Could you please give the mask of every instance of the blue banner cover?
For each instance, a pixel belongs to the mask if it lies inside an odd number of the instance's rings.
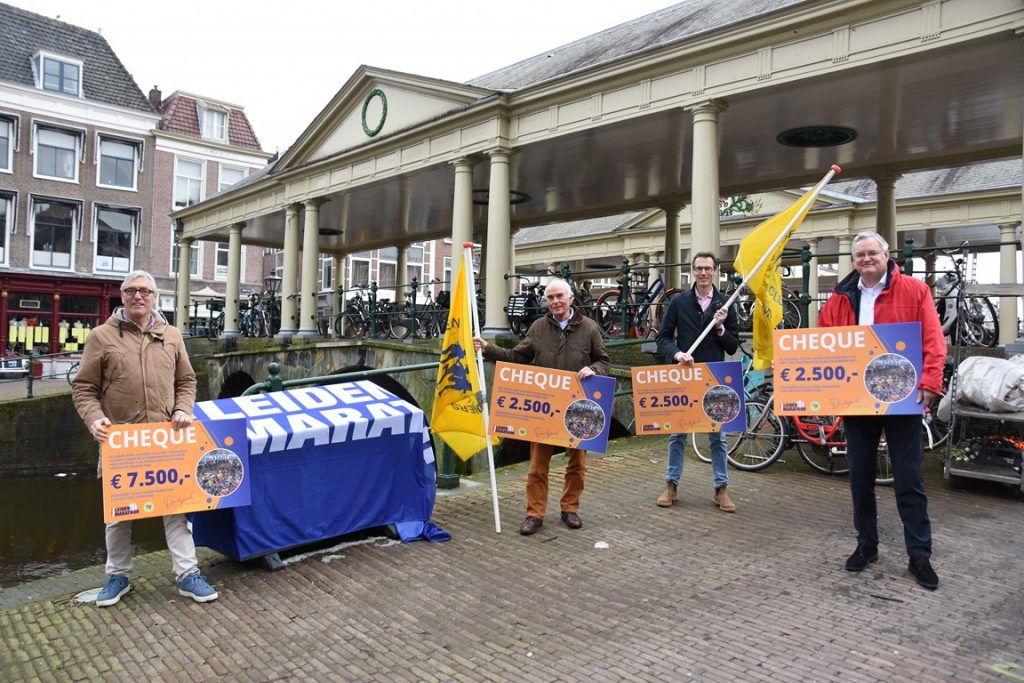
[[[195,408],[196,417],[206,424],[245,417],[248,442],[251,506],[191,514],[195,542],[243,560],[372,527],[395,524],[402,529],[434,529],[430,522],[436,491],[436,469],[429,433],[421,410],[369,381],[362,381],[201,402]]]

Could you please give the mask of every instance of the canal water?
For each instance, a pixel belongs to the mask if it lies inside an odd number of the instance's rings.
[[[0,588],[15,586],[22,583],[104,563],[105,557],[101,486],[94,474],[0,479]],[[133,545],[136,555],[166,548],[161,519],[136,520],[133,524]]]

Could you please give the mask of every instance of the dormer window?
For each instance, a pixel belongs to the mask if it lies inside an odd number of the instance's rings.
[[[223,110],[211,108],[203,104],[197,103],[197,111],[202,137],[217,140],[223,142],[227,142],[227,112]]]
[[[40,52],[33,57],[32,64],[37,87],[46,90],[78,97],[82,96],[81,84],[83,63],[80,61],[48,53]]]

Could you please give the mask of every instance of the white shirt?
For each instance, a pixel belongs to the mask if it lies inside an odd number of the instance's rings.
[[[887,282],[888,275],[886,272],[875,286],[869,287],[865,285],[863,279],[859,279],[858,284],[861,294],[858,322],[859,325],[874,325],[874,307],[876,299],[883,290]]]

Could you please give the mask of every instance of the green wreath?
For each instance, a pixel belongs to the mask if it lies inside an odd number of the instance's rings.
[[[367,96],[362,106],[361,119],[362,128],[367,136],[373,137],[380,132],[386,120],[388,109],[387,100],[385,95],[381,89],[373,89]],[[382,105],[382,111],[380,120],[376,126],[372,129],[368,126],[366,118],[368,107],[374,97],[379,97]]]

